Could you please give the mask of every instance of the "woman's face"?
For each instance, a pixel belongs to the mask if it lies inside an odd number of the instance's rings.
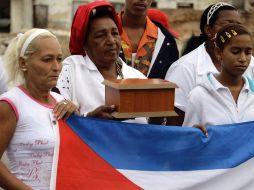
[[[96,65],[102,67],[108,67],[113,66],[111,65],[116,63],[114,62],[118,59],[121,45],[121,42],[119,32],[117,27],[114,21],[109,17],[100,17],[102,18],[97,18],[91,21],[89,29],[87,34],[88,34],[86,41],[84,46],[86,53],[95,64]]]
[[[39,39],[35,42],[35,46],[37,47],[36,53],[35,51],[28,59],[24,61],[23,65],[20,67],[25,68],[25,79],[26,83],[31,83],[38,88],[45,90],[49,90],[54,87],[56,86],[59,74],[60,74],[62,67],[62,51],[59,43],[55,38],[51,37],[50,37]]]
[[[250,36],[246,34],[242,34],[234,37],[226,44],[225,45],[223,49],[217,50],[218,52],[218,59],[221,60],[222,72],[224,72],[228,73],[232,76],[240,76],[244,73],[248,66],[249,66],[252,54],[252,41]]]
[[[209,26],[209,33],[211,38],[215,38],[214,37],[219,30],[224,26],[228,24],[233,23],[241,24],[241,21],[240,16],[238,12],[234,10],[223,10],[219,11],[217,16],[218,18],[213,25],[214,26]]]
[[[146,15],[146,12],[148,8],[150,8],[152,1],[153,0],[125,0],[125,11],[126,11],[131,14],[134,15],[138,16],[145,15]]]

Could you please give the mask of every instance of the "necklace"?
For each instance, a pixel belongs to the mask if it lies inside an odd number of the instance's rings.
[[[120,60],[118,58],[116,61],[117,77],[118,75],[121,79],[125,79],[124,78],[122,71],[122,64]]]

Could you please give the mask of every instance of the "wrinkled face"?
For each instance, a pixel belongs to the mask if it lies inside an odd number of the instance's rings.
[[[246,34],[242,34],[234,37],[226,44],[225,45],[224,49],[217,49],[218,52],[217,55],[218,60],[221,60],[222,72],[225,72],[233,76],[240,76],[244,73],[248,66],[249,66],[252,54],[252,41],[250,36]]]
[[[150,9],[151,4],[153,0],[125,0],[125,11],[133,15],[139,16],[144,15],[146,15],[146,12],[149,7]]]
[[[55,38],[51,37],[46,37],[48,38],[39,39],[34,43],[36,43],[37,51],[30,56],[23,64],[25,64],[21,67],[25,68],[25,79],[26,83],[32,83],[37,87],[43,89],[48,90],[56,86],[59,74],[60,74],[62,67],[62,51],[59,43]]]
[[[218,14],[218,19],[217,19],[212,27],[210,25],[209,27],[209,31],[211,35],[212,39],[218,31],[224,26],[231,23],[235,23],[240,24],[241,22],[240,16],[238,12],[234,10],[221,10]]]
[[[90,58],[95,64],[95,65],[103,67],[110,67],[118,59],[121,45],[120,37],[117,26],[116,25],[114,21],[109,17],[100,17],[102,18],[97,18],[91,21],[90,26],[88,32],[88,34],[84,47],[87,54]]]

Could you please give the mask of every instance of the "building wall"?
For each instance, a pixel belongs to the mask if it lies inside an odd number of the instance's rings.
[[[32,17],[33,15],[32,4],[32,0],[12,0],[11,3],[11,31],[14,32],[20,32],[20,30],[25,28],[28,29],[33,27],[33,21]]]
[[[62,1],[56,0],[35,0],[34,2],[34,6],[47,6],[48,10],[48,14],[47,19],[48,26],[46,26],[50,28],[65,29],[69,29],[71,24],[72,18],[72,0],[60,0]]]
[[[23,29],[26,29],[34,27],[50,28],[59,30],[68,30],[70,29],[73,16],[78,6],[85,3],[93,1],[94,0],[11,0],[11,32],[18,32]],[[179,2],[180,3],[193,3],[193,10],[202,10],[206,8],[210,4],[221,1],[219,0],[165,0],[156,0],[158,8],[165,10],[170,9],[176,9]],[[109,0],[116,7],[118,12],[121,9],[125,1],[123,0]],[[233,0],[225,0],[222,2],[236,3],[238,7],[244,7],[244,2],[254,0],[245,0],[241,1]]]
[[[47,20],[48,26],[49,28],[66,29],[70,29],[73,16],[78,6],[85,3],[91,2],[94,0],[60,0],[62,1],[56,0],[35,0],[34,2],[34,6],[48,6],[48,15]],[[117,6],[116,8],[120,9],[119,5],[123,5],[124,1],[122,0],[111,0],[112,3]]]
[[[217,2],[221,2],[221,0],[189,0],[157,0],[158,8],[163,9],[176,9],[179,7],[176,5],[183,3],[192,3],[193,5],[193,9],[198,10],[203,10],[209,5]],[[232,0],[226,0],[222,1],[225,2],[232,3]]]

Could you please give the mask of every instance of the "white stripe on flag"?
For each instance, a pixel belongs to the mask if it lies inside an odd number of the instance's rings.
[[[228,190],[254,190],[254,171],[253,173],[254,165],[254,157],[248,161],[234,168],[226,169],[207,170],[189,171],[172,171],[154,172],[148,171],[126,170],[117,170],[120,172],[133,182],[142,188],[146,190],[202,190],[219,190],[223,189]]]

